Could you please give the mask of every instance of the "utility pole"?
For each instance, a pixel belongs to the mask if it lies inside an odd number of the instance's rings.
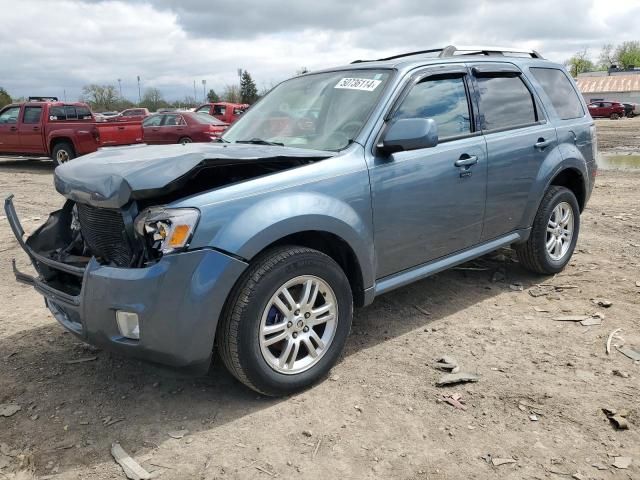
[[[202,80],[203,90],[203,103],[206,103],[207,100],[206,95],[206,80],[204,79]]]
[[[119,86],[119,90],[121,100],[122,98],[122,91],[121,82],[121,78],[119,78],[117,79]]]
[[[196,85],[196,81],[194,78],[193,83],[193,88],[194,94],[193,99],[196,104],[197,102],[197,94]],[[194,106],[195,108],[195,105]]]
[[[243,101],[242,100],[241,94],[242,88],[242,79],[243,69],[238,67],[237,72],[239,79],[238,101],[239,102]]]
[[[142,104],[141,103],[141,92],[140,81],[140,77],[138,74],[137,79],[138,86],[139,100],[138,105]]]

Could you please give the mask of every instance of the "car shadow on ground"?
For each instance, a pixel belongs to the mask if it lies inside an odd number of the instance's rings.
[[[0,158],[0,172],[6,171],[7,172],[23,171],[35,174],[45,174],[52,175],[55,165],[52,160],[45,158],[1,157]]]
[[[117,438],[123,443],[140,447],[158,445],[167,440],[167,431],[184,428],[193,433],[211,429],[286,400],[269,398],[259,395],[240,384],[217,362],[207,377],[192,377],[103,351],[96,351],[66,332],[52,320],[48,325],[24,331],[0,340],[0,362],[4,373],[0,379],[0,402],[17,402],[23,410],[5,421],[4,441],[16,448],[47,445],[47,449],[34,452],[34,461],[39,471],[49,461],[61,461],[60,449],[74,444],[77,448],[64,451],[63,470],[79,464],[93,465],[106,460],[112,439]],[[382,296],[370,306],[356,311],[352,331],[345,352],[346,357],[417,329],[425,329],[454,314],[506,291],[515,283],[526,289],[544,279],[528,273],[515,262],[511,250],[505,249],[462,266],[439,274]],[[69,360],[98,358],[85,362],[69,364]],[[35,429],[34,414],[41,418]],[[71,425],[66,432],[63,425]]]

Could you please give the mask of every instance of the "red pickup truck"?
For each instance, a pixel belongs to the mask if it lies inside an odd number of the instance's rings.
[[[244,111],[248,109],[250,105],[246,104],[237,104],[225,102],[219,102],[215,103],[206,103],[196,108],[195,113],[206,113],[218,119],[227,124],[231,124],[241,116]]]
[[[57,165],[78,156],[96,151],[99,147],[106,146],[124,145],[142,142],[142,128],[140,122],[97,123],[88,105],[82,103],[44,102],[26,102],[9,105],[0,110],[0,155],[50,156]]]

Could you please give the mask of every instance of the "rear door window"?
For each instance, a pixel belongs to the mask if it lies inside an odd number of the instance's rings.
[[[168,114],[170,115],[165,115],[165,119],[163,125],[166,126],[177,126],[182,124],[182,118],[178,115],[172,114]]]
[[[464,77],[460,76],[446,78],[427,78],[415,85],[402,102],[394,115],[395,119],[410,118],[432,118],[438,126],[438,136],[440,140],[457,137],[471,133],[471,118]]]
[[[78,119],[90,119],[92,118],[92,114],[89,108],[87,107],[80,106],[76,106],[75,108],[76,110],[76,114]]]
[[[143,127],[155,127],[160,126],[161,122],[162,122],[163,116],[161,115],[154,115],[156,116],[151,116],[145,119],[143,123]]]
[[[533,96],[519,75],[486,74],[478,77],[480,121],[482,131],[503,130],[522,127],[536,123],[538,119],[535,102]]]
[[[23,124],[39,124],[40,122],[42,111],[42,107],[38,106],[37,107],[33,106],[27,106],[24,111]]]
[[[579,118],[583,117],[585,113],[581,101],[566,74],[561,69],[545,68],[539,68],[530,68],[531,73],[540,84],[550,100],[558,116],[563,120]]]

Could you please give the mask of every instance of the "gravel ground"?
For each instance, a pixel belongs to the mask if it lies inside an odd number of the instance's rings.
[[[0,327],[0,404],[17,404],[21,409],[9,417],[0,416],[0,479],[125,479],[122,470],[109,455],[112,442],[117,442],[146,469],[165,479],[325,478],[474,479],[640,479],[640,366],[619,352],[615,345],[640,346],[640,171],[601,171],[592,199],[582,217],[582,232],[571,266],[555,277],[538,277],[524,271],[507,249],[380,297],[372,306],[357,311],[345,355],[326,381],[301,394],[281,399],[264,398],[241,386],[218,364],[206,378],[193,378],[90,348],[62,330],[44,307],[40,294],[14,281],[9,262],[15,257],[23,269],[27,261],[11,234],[4,216],[0,221],[0,296],[3,300]],[[62,200],[52,188],[50,163],[32,160],[0,160],[0,193],[13,192],[26,230],[34,230]],[[639,120],[598,121],[601,150],[640,151]],[[442,374],[433,367],[434,359],[445,354],[455,357],[464,371],[479,374],[479,382],[442,388],[434,386]],[[601,409],[627,410],[628,430],[616,430]],[[603,318],[600,325],[586,326],[554,317],[597,314]],[[457,395],[467,410],[458,409],[444,401],[443,395]],[[609,355],[604,351],[608,335],[620,327]],[[591,299],[604,299],[612,303],[607,309]],[[624,461],[618,457],[630,457],[630,466],[620,469]]]

